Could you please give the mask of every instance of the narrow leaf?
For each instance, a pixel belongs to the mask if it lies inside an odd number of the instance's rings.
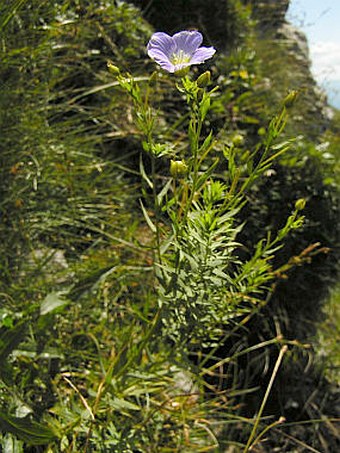
[[[140,156],[140,172],[142,177],[146,182],[151,189],[153,189],[153,184],[152,182],[147,175],[145,171],[144,165],[143,162],[142,153]]]
[[[161,205],[164,197],[167,193],[171,186],[172,180],[173,179],[169,179],[168,181],[157,196],[158,204]]]
[[[148,213],[147,212],[141,200],[140,199],[140,204],[146,221],[148,225],[153,233],[156,233],[157,230],[155,225],[154,224],[151,220]]]

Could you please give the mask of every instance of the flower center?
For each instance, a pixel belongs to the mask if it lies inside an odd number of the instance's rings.
[[[191,56],[187,54],[182,50],[178,50],[177,52],[173,53],[170,59],[171,63],[176,66],[177,65],[185,64],[190,62],[191,58]]]

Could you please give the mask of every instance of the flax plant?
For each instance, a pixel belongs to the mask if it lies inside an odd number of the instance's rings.
[[[302,225],[303,217],[300,213],[301,202],[288,218],[285,225],[276,233],[269,233],[259,241],[253,252],[245,253],[237,238],[243,227],[239,214],[247,202],[247,195],[255,181],[268,171],[275,160],[289,149],[290,142],[277,143],[277,140],[286,125],[288,99],[283,103],[280,111],[270,122],[261,142],[251,151],[244,152],[236,146],[218,143],[217,134],[212,130],[206,130],[205,121],[215,97],[218,96],[218,86],[211,86],[209,70],[195,78],[189,74],[189,66],[201,63],[214,54],[213,48],[199,47],[203,39],[199,32],[180,32],[171,37],[163,33],[156,33],[149,42],[148,54],[165,70],[172,74],[173,89],[178,91],[189,110],[186,146],[179,149],[173,144],[158,142],[154,132],[157,114],[152,105],[152,88],[158,73],[153,73],[146,89],[142,90],[131,74],[121,74],[118,68],[111,66],[122,89],[127,92],[133,101],[136,123],[143,136],[140,172],[145,184],[140,203],[146,222],[154,236],[154,271],[159,308],[157,315],[162,326],[163,334],[173,342],[181,352],[187,352],[196,348],[216,346],[225,333],[231,320],[248,313],[264,300],[274,281],[275,271],[270,263],[288,233]],[[158,160],[168,168],[168,176],[160,180],[155,170]],[[150,159],[149,174],[143,163],[144,159]],[[222,148],[223,152],[215,151]]]

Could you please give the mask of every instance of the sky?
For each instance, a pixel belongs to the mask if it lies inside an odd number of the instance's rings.
[[[312,72],[321,87],[327,92],[329,103],[340,109],[340,0],[292,0],[288,12],[287,19],[304,31],[307,36],[310,50],[310,57],[312,61]]]

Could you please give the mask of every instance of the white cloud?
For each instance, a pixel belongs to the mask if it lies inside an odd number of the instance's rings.
[[[312,70],[314,75],[319,82],[324,82],[336,80],[340,80],[340,42],[324,41],[325,42],[320,41],[318,42],[310,44],[310,55],[312,62]]]

